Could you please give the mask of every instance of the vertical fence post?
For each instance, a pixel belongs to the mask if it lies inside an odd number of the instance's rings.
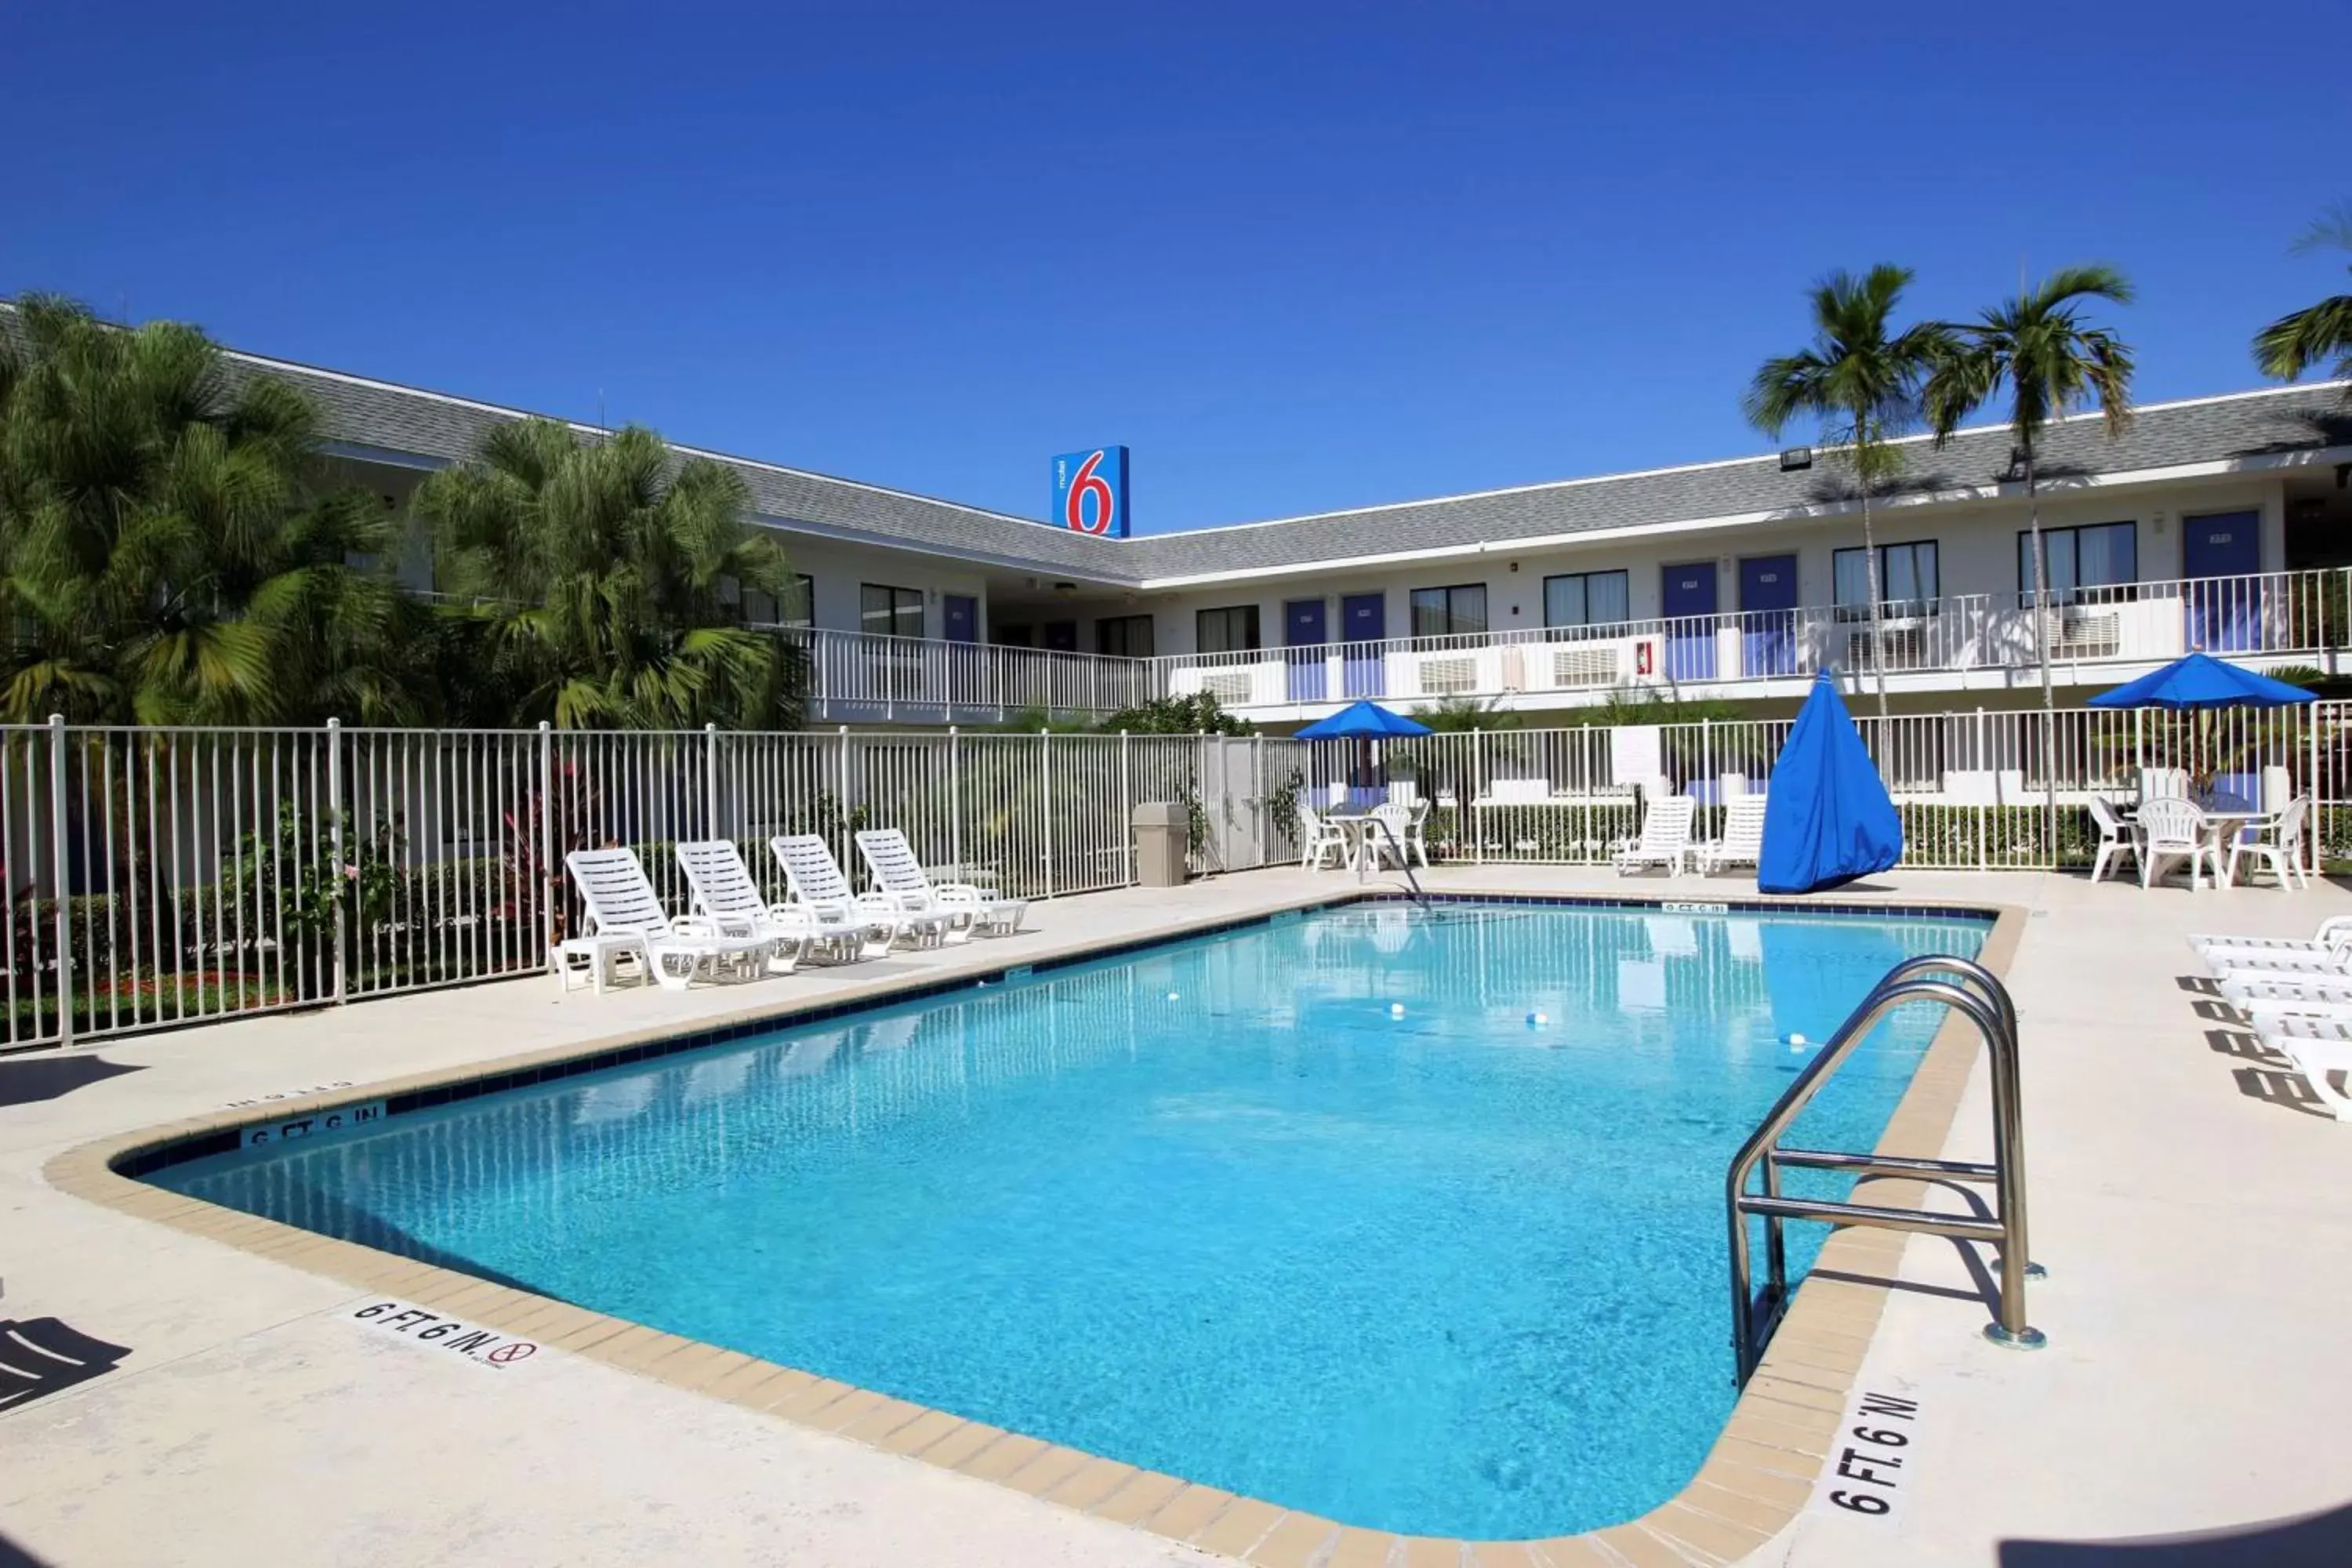
[[[963,864],[961,828],[961,780],[960,735],[957,728],[951,725],[949,730],[948,763],[950,799],[950,859],[957,868],[956,879],[966,881],[978,880]]]
[[[339,718],[330,718],[326,723],[327,769],[327,805],[331,850],[331,863],[336,881],[332,968],[332,1000],[339,1005],[348,1001],[346,958],[350,897],[359,885],[357,878],[346,874],[341,729]]]
[[[1054,861],[1054,822],[1053,775],[1050,753],[1051,732],[1049,729],[1040,732],[1040,763],[1042,781],[1045,897],[1050,900],[1055,896]]]
[[[1990,771],[1996,784],[1994,814],[2005,809],[1999,800],[1999,769],[1990,759],[1985,734],[1985,711],[1980,704],[1974,712],[1974,754],[1971,766],[1977,771]],[[1990,825],[1997,821],[1999,817],[1989,814],[1986,808],[1979,806],[1974,810],[1977,821],[1976,844],[1977,869],[1981,872],[1988,868],[1987,842],[1991,829]]]
[[[1132,811],[1135,801],[1132,788],[1129,733],[1123,729],[1118,732],[1119,747],[1119,795],[1121,819],[1119,825],[1126,865],[1125,884],[1131,885],[1137,881]]]
[[[2322,863],[2322,840],[2326,819],[2321,804],[2320,733],[2323,727],[2322,710],[2336,707],[2334,703],[2313,704],[2308,719],[2309,739],[2309,756],[2306,792],[2311,801],[2308,871],[2314,878],[2320,874]]]
[[[1252,736],[1251,752],[1253,762],[1253,791],[1251,807],[1254,820],[1253,841],[1255,856],[1251,869],[1267,864],[1266,846],[1270,833],[1265,801],[1263,735]]]
[[[1466,785],[1470,798],[1462,800],[1457,805],[1457,815],[1469,817],[1474,824],[1475,860],[1483,866],[1485,858],[1485,836],[1482,821],[1478,819],[1472,803],[1484,784],[1486,774],[1486,732],[1480,729],[1472,731],[1472,763]]]
[[[719,735],[715,722],[707,722],[705,728],[705,757],[706,777],[705,805],[706,817],[704,837],[709,840],[728,837],[720,832],[719,789]]]
[[[839,837],[835,847],[843,868],[855,865],[850,796],[850,731],[845,723],[838,728],[837,772]]]
[[[539,886],[536,895],[541,907],[541,936],[551,967],[554,963],[556,913],[555,910],[554,847],[555,809],[551,723],[543,720],[538,723],[538,758],[540,836],[539,857]]]
[[[60,1047],[70,1047],[74,1043],[74,991],[69,882],[67,735],[65,718],[60,714],[51,714],[48,722],[51,807],[50,825],[54,889],[53,907]]]

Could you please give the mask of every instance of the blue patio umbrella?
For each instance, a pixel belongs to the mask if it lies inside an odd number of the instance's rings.
[[[1363,739],[1425,736],[1433,733],[1430,727],[1370,700],[1359,700],[1335,714],[1300,729],[1296,738],[1304,740]]]
[[[1357,805],[1369,804],[1370,766],[1370,749],[1373,740],[1424,736],[1433,733],[1430,727],[1370,700],[1358,700],[1337,713],[1300,729],[1296,738],[1306,740],[1352,739],[1359,742],[1355,782],[1351,786],[1351,802]]]
[[[1895,865],[1904,848],[1901,819],[1855,726],[1827,674],[1817,678],[1774,767],[1769,790],[1759,872],[1759,889],[1775,893],[1803,893],[1835,886]]]
[[[2116,709],[2148,707],[2186,710],[2239,707],[2278,707],[2313,702],[2316,694],[2200,652],[2192,653],[2136,680],[2089,699],[2089,706]]]

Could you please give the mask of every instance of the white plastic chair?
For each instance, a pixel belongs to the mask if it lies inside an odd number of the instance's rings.
[[[633,849],[573,850],[566,856],[566,868],[587,909],[588,931],[551,949],[551,963],[561,989],[568,992],[582,973],[582,958],[599,994],[608,988],[613,960],[625,954],[635,957],[650,977],[667,989],[685,990],[694,979],[750,978],[764,971],[773,946],[772,938],[721,935],[707,918],[667,916]]]
[[[854,891],[824,838],[816,835],[786,835],[771,838],[772,852],[783,870],[793,897],[793,907],[803,911],[818,942],[843,958],[883,956],[902,940],[922,945],[942,939],[950,922],[939,917],[918,917],[899,910],[879,895],[859,895]]]
[[[1422,866],[1428,867],[1426,849],[1419,846],[1414,807],[1393,802],[1372,808],[1366,829],[1374,864],[1391,857],[1408,867],[1417,847]]]
[[[1690,832],[1696,802],[1689,796],[1669,796],[1652,799],[1643,819],[1639,840],[1619,848],[1612,855],[1612,864],[1621,876],[1649,866],[1664,865],[1670,876],[1679,875],[1690,847]]]
[[[2136,821],[2142,836],[2139,848],[2143,889],[2151,888],[2161,879],[2169,862],[2187,861],[2191,890],[2198,889],[2200,868],[2210,860],[2217,881],[2222,869],[2220,847],[2210,841],[2204,813],[2186,799],[2160,796],[2141,805]]]
[[[2189,799],[2189,776],[2186,770],[2175,768],[2141,768],[2139,772],[2139,800],[2143,805],[2158,799]]]
[[[2227,879],[2234,885],[2242,858],[2267,864],[2284,891],[2307,884],[2307,878],[2299,862],[2304,823],[2310,803],[2305,797],[2296,797],[2274,818],[2249,823],[2256,836],[2250,841],[2238,837],[2230,844],[2227,861]]]
[[[2126,858],[2131,858],[2137,864],[2140,856],[2140,833],[2137,826],[2123,820],[2111,803],[2095,795],[2089,801],[2089,810],[2101,836],[2090,879],[2095,883],[2105,879],[2111,866]]]
[[[856,832],[856,843],[882,894],[898,910],[910,915],[949,918],[948,941],[967,941],[979,931],[1007,936],[1017,931],[1027,907],[1026,900],[1000,898],[992,890],[964,882],[930,883],[903,833],[896,828]]]
[[[1301,847],[1301,865],[1303,868],[1321,869],[1326,853],[1335,856],[1335,865],[1345,859],[1349,847],[1349,837],[1344,829],[1302,802],[1298,807],[1298,837]]]
[[[1759,866],[1767,802],[1763,795],[1742,795],[1732,800],[1727,809],[1722,838],[1696,847],[1694,854],[1701,874],[1709,874],[1732,866]]]

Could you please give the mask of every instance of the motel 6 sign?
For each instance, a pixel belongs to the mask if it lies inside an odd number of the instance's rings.
[[[1058,456],[1053,458],[1053,502],[1049,519],[1054,525],[1093,535],[1118,538],[1128,537],[1129,522],[1128,493],[1129,449],[1123,446],[1108,446]]]

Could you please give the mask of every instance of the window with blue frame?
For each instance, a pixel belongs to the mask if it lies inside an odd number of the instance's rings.
[[[1921,541],[1879,546],[1882,616],[1888,618],[1914,617],[1936,614],[1940,595],[1937,543],[1934,541]],[[1850,547],[1833,552],[1833,577],[1838,620],[1869,619],[1869,592],[1866,553],[1862,547]]]
[[[2137,583],[2136,523],[2121,522],[2042,530],[2049,566],[2051,602],[2061,605],[2080,602],[2112,602],[2131,596],[2126,585]],[[2018,536],[2020,593],[2022,602],[2031,603],[2034,586],[2032,533],[2021,530]]]
[[[1629,573],[1615,571],[1547,575],[1543,583],[1545,626],[1556,636],[1572,636],[1576,628],[1618,625],[1630,619]]]

